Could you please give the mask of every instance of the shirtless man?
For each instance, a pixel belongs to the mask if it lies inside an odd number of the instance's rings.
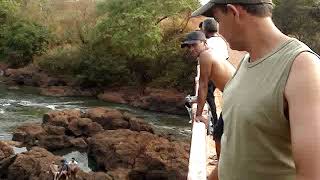
[[[206,126],[208,126],[208,119],[204,118],[202,115],[203,108],[206,101],[207,94],[208,90],[208,84],[209,80],[212,80],[216,86],[220,91],[223,91],[225,85],[233,75],[236,69],[226,60],[224,56],[214,50],[209,48],[206,42],[206,38],[205,34],[201,31],[195,31],[188,34],[183,42],[182,41],[181,47],[183,48],[187,47],[190,53],[194,58],[198,60],[200,67],[200,73],[198,94],[197,101],[197,108],[196,115],[192,120],[205,122]]]
[[[53,180],[57,180],[58,179],[59,169],[58,165],[55,164],[55,162],[54,160],[50,166],[50,171],[53,175]]]
[[[218,30],[218,24],[214,18],[208,18],[203,21],[202,28],[202,30],[206,36],[207,40],[208,47],[214,50],[215,53],[219,53],[219,56],[222,56],[226,61],[229,59],[228,46],[225,40],[219,35]],[[207,101],[210,106],[211,111],[214,116],[214,121],[212,122],[213,126],[213,138],[215,142],[216,153],[217,155],[217,160],[219,160],[220,156],[221,143],[221,139],[223,132],[223,121],[222,112],[219,117],[220,118],[217,118],[216,109],[213,92],[208,91],[208,93],[212,93],[213,98],[213,102],[208,99],[209,95],[208,94]],[[210,79],[210,82],[211,82],[213,87],[211,87],[214,91],[216,87],[214,85]],[[208,88],[209,86],[209,91],[210,89],[210,84],[209,82]]]
[[[76,158],[72,158],[72,160],[68,162],[68,165],[70,169],[70,173],[71,179],[77,179],[77,174],[79,170],[78,162],[74,159]]]

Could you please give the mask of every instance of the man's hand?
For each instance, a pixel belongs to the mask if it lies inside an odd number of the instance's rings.
[[[197,115],[199,116],[195,116],[193,119],[193,121],[198,122],[203,122],[206,126],[208,129],[208,122],[209,124],[208,118],[205,117],[201,115]]]

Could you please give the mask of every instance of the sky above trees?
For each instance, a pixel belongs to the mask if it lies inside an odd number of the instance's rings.
[[[208,0],[199,0],[202,5],[206,4],[206,3],[210,1]]]

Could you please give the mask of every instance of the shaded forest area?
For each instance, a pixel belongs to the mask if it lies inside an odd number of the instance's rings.
[[[192,90],[194,69],[191,61],[186,60],[185,52],[180,47],[180,42],[184,34],[194,29],[198,25],[190,23],[190,13],[201,5],[197,0],[71,0],[0,0],[0,59],[12,67],[20,67],[32,64],[53,75],[62,74],[73,78],[79,85],[96,87],[131,86],[146,87],[144,86],[175,88],[181,90]],[[277,26],[284,32],[305,42],[317,52],[320,53],[320,4],[315,0],[297,0],[293,1],[277,0],[273,18]]]

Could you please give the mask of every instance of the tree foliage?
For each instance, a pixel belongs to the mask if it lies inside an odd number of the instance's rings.
[[[103,0],[96,1],[88,0],[71,1],[67,0],[0,0],[0,58],[9,60],[12,65],[24,65],[30,62],[36,57],[36,63],[43,69],[56,74],[68,74],[78,78],[82,84],[97,86],[131,85],[142,86],[150,85],[161,87],[172,87],[182,89],[191,89],[194,70],[194,63],[185,60],[184,53],[180,47],[180,42],[185,33],[193,30],[188,25],[191,12],[201,5],[197,0]],[[284,33],[297,38],[309,45],[313,49],[320,54],[320,5],[318,0],[273,0],[276,5],[273,17],[276,24]]]
[[[17,1],[2,0],[0,3],[0,13],[1,17],[0,32],[0,53],[1,57],[8,61],[9,65],[14,66],[22,66],[27,64],[31,62],[34,55],[40,55],[45,52],[48,46],[50,36],[48,30],[43,26],[37,23],[27,20],[23,17],[19,16],[18,15],[21,10],[21,4]]]
[[[320,53],[320,45],[319,41],[320,37],[320,11],[319,7],[320,5],[317,0],[297,0],[291,1],[281,0],[277,0],[273,18],[276,24],[284,33],[295,37],[309,45],[313,49],[319,53]]]
[[[40,55],[45,52],[48,46],[48,42],[49,34],[46,28],[37,24],[23,21],[18,21],[10,25],[4,26],[1,29],[1,39],[2,43],[1,52],[7,59],[9,64],[13,66],[22,66],[27,64],[31,62],[34,55]]]
[[[8,0],[0,0],[0,26],[5,24],[11,21],[15,14],[18,8],[18,3],[14,1]]]
[[[134,0],[130,1],[122,0],[110,0],[106,1],[101,1],[97,6],[97,13],[98,17],[97,24],[91,35],[90,42],[83,49],[91,49],[94,51],[89,51],[87,56],[84,56],[83,63],[80,67],[96,66],[94,72],[90,71],[92,80],[103,79],[102,76],[108,77],[108,74],[115,74],[121,78],[107,78],[105,83],[117,84],[121,83],[144,86],[149,83],[160,84],[155,82],[171,82],[172,86],[179,85],[178,80],[181,76],[171,76],[166,72],[172,69],[172,65],[180,62],[180,68],[185,67],[188,69],[178,69],[185,72],[189,72],[190,67],[184,66],[185,62],[182,61],[182,54],[179,47],[180,39],[183,34],[183,28],[189,15],[198,4],[196,0]],[[83,77],[90,77],[88,73]],[[97,59],[104,59],[102,62]],[[118,62],[119,67],[116,67]],[[104,67],[101,63],[104,63]],[[173,71],[178,72],[178,70]]]
[[[194,9],[197,4],[195,0],[133,0],[129,1],[125,0],[109,0],[107,1],[103,1],[98,4],[98,12],[101,16],[98,22],[97,27],[98,31],[101,33],[102,37],[110,37],[111,42],[113,47],[115,47],[130,57],[155,57],[159,51],[158,47],[162,40],[162,33],[160,24],[161,20],[164,20],[168,18],[176,18],[176,16],[181,16],[181,13],[185,13]]]

